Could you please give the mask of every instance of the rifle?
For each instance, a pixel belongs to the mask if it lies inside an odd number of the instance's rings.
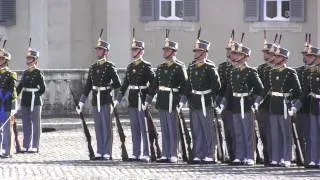
[[[84,117],[83,113],[81,111],[79,115],[79,116],[81,120],[83,128],[84,133],[87,141],[87,143],[89,154],[89,158],[90,160],[94,160],[95,158],[94,152],[92,147],[91,140],[91,135],[85,120]],[[75,106],[79,108],[78,105],[78,103],[75,98],[75,95],[70,86],[69,85],[69,89],[71,93],[71,95],[73,99]]]
[[[145,111],[145,116],[147,119],[148,128],[150,133],[149,135],[150,141],[150,147],[153,146],[150,149],[151,153],[151,161],[155,161],[156,159],[161,157],[161,150],[158,141],[158,134],[155,127],[151,114],[151,113],[147,107]],[[156,149],[156,153],[155,151],[154,146],[155,144]]]
[[[218,140],[220,140],[221,150],[219,151],[222,151],[222,156],[221,161],[223,162],[227,162],[230,158],[226,141],[226,137],[225,133],[224,124],[221,115],[214,111],[216,118],[217,121],[216,124],[218,131],[217,130],[218,136]]]
[[[13,128],[15,143],[16,153],[20,153],[21,151],[21,147],[18,136],[17,125],[15,116],[12,116],[13,122]]]
[[[217,139],[216,137],[217,143],[217,156],[218,160],[222,161],[224,160],[223,149],[222,144],[221,146],[222,142],[221,135],[221,131],[219,131],[220,129],[218,127],[218,120],[219,122],[218,118],[217,113],[215,113],[216,117],[216,123],[215,125],[213,121],[213,123],[216,133],[217,137],[216,135]]]
[[[261,138],[258,122],[256,114],[256,110],[252,109],[253,110],[254,122],[254,128],[256,140],[257,141],[256,146],[256,161],[259,162],[264,162],[263,147],[262,149],[263,145]]]
[[[116,120],[116,124],[117,128],[121,143],[121,148],[122,152],[121,156],[123,161],[127,161],[129,160],[127,150],[125,144],[125,139],[126,137],[123,130],[120,120],[117,108],[112,104],[114,109],[113,112]]]
[[[295,146],[296,158],[296,164],[299,166],[303,166],[304,164],[304,157],[301,146],[299,137],[297,132],[296,125],[295,121],[292,119],[291,118],[292,130],[293,138]]]
[[[186,134],[184,127],[183,129],[183,124],[182,120],[183,121],[181,117],[181,115],[178,110],[177,117],[179,122],[178,123],[178,127],[180,136],[180,140],[182,151],[182,158],[184,162],[188,162],[188,158],[186,150],[186,146],[185,141],[186,143],[185,136],[186,138],[185,132]]]
[[[184,131],[185,139],[186,142],[187,144],[188,157],[190,163],[191,162],[193,157],[192,156],[191,142],[191,138],[189,132],[188,127],[187,127],[185,119],[181,109],[180,110],[178,113],[182,123],[182,127]]]

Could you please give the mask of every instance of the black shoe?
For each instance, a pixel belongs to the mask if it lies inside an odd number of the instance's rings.
[[[159,159],[155,161],[158,163],[169,163],[171,161],[168,159]]]
[[[4,154],[0,155],[0,157],[3,159],[9,158],[12,158],[12,155],[8,154]]]

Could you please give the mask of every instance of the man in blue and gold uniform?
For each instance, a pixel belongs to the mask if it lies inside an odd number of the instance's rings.
[[[15,84],[17,78],[16,73],[10,71],[8,66],[11,59],[11,54],[4,49],[0,49],[0,123],[1,127],[0,132],[0,158],[10,158],[12,155],[11,151],[12,143],[12,135],[11,130],[12,132],[11,116],[16,113],[16,96],[17,98]]]

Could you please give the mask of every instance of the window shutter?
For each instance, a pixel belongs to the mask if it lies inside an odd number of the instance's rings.
[[[305,0],[291,0],[290,3],[290,21],[298,22],[302,22],[305,21]]]
[[[244,14],[245,21],[251,22],[258,21],[259,21],[260,7],[259,9],[260,5],[260,0],[244,0],[244,10],[245,16]]]
[[[141,20],[145,22],[154,20],[155,15],[155,11],[154,11],[155,9],[154,4],[155,0],[140,0],[141,19]]]
[[[183,7],[184,11],[183,20],[186,21],[198,21],[199,19],[199,0],[184,0],[183,3]]]
[[[0,25],[7,26],[11,26],[16,24],[16,0],[0,0]]]

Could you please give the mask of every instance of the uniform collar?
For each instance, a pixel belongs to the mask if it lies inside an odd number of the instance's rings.
[[[141,56],[140,58],[134,59],[133,62],[134,65],[137,65],[144,60],[143,59]]]
[[[106,62],[107,62],[107,58],[105,57],[102,58],[97,60],[98,65],[99,64],[102,64]]]
[[[169,67],[170,66],[175,63],[177,58],[174,56],[172,58],[168,59],[166,59],[166,63]]]
[[[3,67],[1,68],[0,69],[0,73],[3,73],[9,70],[9,68],[7,67]]]
[[[36,69],[36,65],[33,65],[31,66],[26,69],[31,72],[32,71],[35,69]]]

